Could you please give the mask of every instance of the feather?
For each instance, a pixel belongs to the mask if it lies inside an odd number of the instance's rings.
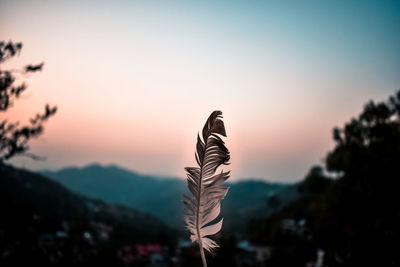
[[[199,244],[201,254],[203,262],[203,266],[207,266],[206,263],[203,249],[213,254],[215,249],[219,247],[217,243],[209,237],[219,232],[222,228],[223,218],[216,223],[210,224],[216,219],[220,213],[220,202],[226,195],[229,188],[220,186],[230,177],[230,172],[221,172],[216,174],[217,168],[221,165],[229,165],[230,153],[221,137],[226,137],[226,133],[223,121],[222,120],[222,111],[214,111],[209,117],[202,131],[202,139],[198,133],[195,157],[198,167],[186,167],[188,187],[193,196],[191,197],[184,195],[185,214],[184,219],[187,228],[191,234],[191,240]]]

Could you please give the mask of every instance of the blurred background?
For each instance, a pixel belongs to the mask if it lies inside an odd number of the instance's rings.
[[[223,169],[231,171],[228,196],[222,201],[221,217],[225,218],[222,231],[214,237],[221,246],[216,255],[206,255],[210,266],[355,266],[363,265],[398,266],[400,241],[400,197],[397,191],[400,166],[400,5],[398,1],[129,1],[13,1],[3,0],[0,7],[0,266],[18,266],[36,264],[45,266],[202,266],[198,248],[191,242],[183,221],[183,194],[189,194],[183,167],[196,166],[194,154],[197,137],[210,113],[216,109],[223,112],[227,135],[226,144],[231,153],[231,164]]]

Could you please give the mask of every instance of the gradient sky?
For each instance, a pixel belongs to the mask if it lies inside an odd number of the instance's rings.
[[[46,124],[45,134],[31,144],[31,152],[48,157],[47,161],[37,162],[24,157],[12,159],[13,164],[33,169],[54,169],[74,165],[82,166],[94,162],[106,164],[113,163],[147,174],[160,174],[185,177],[183,167],[195,165],[194,154],[196,135],[211,112],[218,109],[223,111],[228,136],[226,142],[232,156],[232,181],[242,178],[255,178],[288,182],[302,179],[312,164],[322,164],[326,154],[333,146],[331,131],[334,126],[342,126],[349,118],[358,114],[369,99],[383,100],[400,88],[400,1],[113,1],[0,1],[0,35],[2,40],[22,41],[24,46],[21,55],[6,66],[12,68],[26,64],[45,62],[44,71],[25,78],[30,87],[7,115],[11,119],[25,121],[47,103],[56,104],[60,111]]]

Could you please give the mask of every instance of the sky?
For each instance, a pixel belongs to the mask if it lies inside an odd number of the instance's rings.
[[[30,143],[30,152],[48,158],[44,161],[33,161],[25,157],[15,157],[11,164],[31,169],[57,169],[68,166],[83,166],[90,163],[115,164],[146,174],[185,177],[184,167],[196,165],[194,156],[196,139],[210,113],[215,110],[222,110],[227,133],[226,144],[231,153],[231,165],[223,167],[232,173],[231,181],[249,178],[283,182],[291,182],[301,180],[313,164],[324,164],[325,155],[333,148],[332,130],[360,113],[364,104],[371,99],[378,101],[385,100],[400,87],[400,1],[394,1],[108,1],[38,1],[0,0],[0,35],[2,40],[22,41],[23,45],[21,54],[1,68],[16,68],[29,64],[45,62],[44,71],[20,78],[30,86],[5,117],[25,122],[48,103],[58,105],[58,112],[46,125],[44,135]]]

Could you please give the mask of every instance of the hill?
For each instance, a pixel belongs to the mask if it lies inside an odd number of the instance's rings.
[[[186,189],[186,183],[183,179],[164,178],[142,175],[113,165],[106,167],[96,164],[81,168],[66,168],[55,172],[49,171],[42,171],[41,174],[53,179],[75,192],[91,197],[99,198],[110,203],[120,203],[153,215],[171,225],[176,225],[183,211],[182,196]]]
[[[15,265],[20,266],[36,264],[43,266],[50,264],[66,266],[70,265],[95,266],[117,266],[123,263],[122,255],[125,247],[140,244],[154,243],[168,245],[173,245],[179,233],[152,216],[118,204],[108,204],[103,201],[77,195],[58,183],[42,176],[42,175],[19,169],[0,163],[0,208],[1,212],[0,229],[0,251],[2,255],[0,262],[1,266]]]
[[[95,164],[81,168],[67,168],[56,171],[41,171],[42,174],[59,182],[74,191],[87,196],[99,198],[110,203],[120,203],[153,215],[167,223],[175,227],[183,226],[182,218],[183,212],[182,194],[189,194],[187,188],[185,179],[160,177],[139,174],[113,165],[109,166],[103,166]],[[225,219],[225,223],[224,230],[238,232],[242,232],[246,227],[249,218],[267,216],[271,209],[265,214],[265,207],[269,207],[267,201],[268,198],[274,195],[282,193],[280,198],[282,203],[285,203],[292,198],[293,194],[287,194],[294,185],[290,185],[277,183],[271,183],[263,181],[247,180],[236,183],[227,184],[230,188],[228,195],[223,201],[222,206],[222,215]]]

